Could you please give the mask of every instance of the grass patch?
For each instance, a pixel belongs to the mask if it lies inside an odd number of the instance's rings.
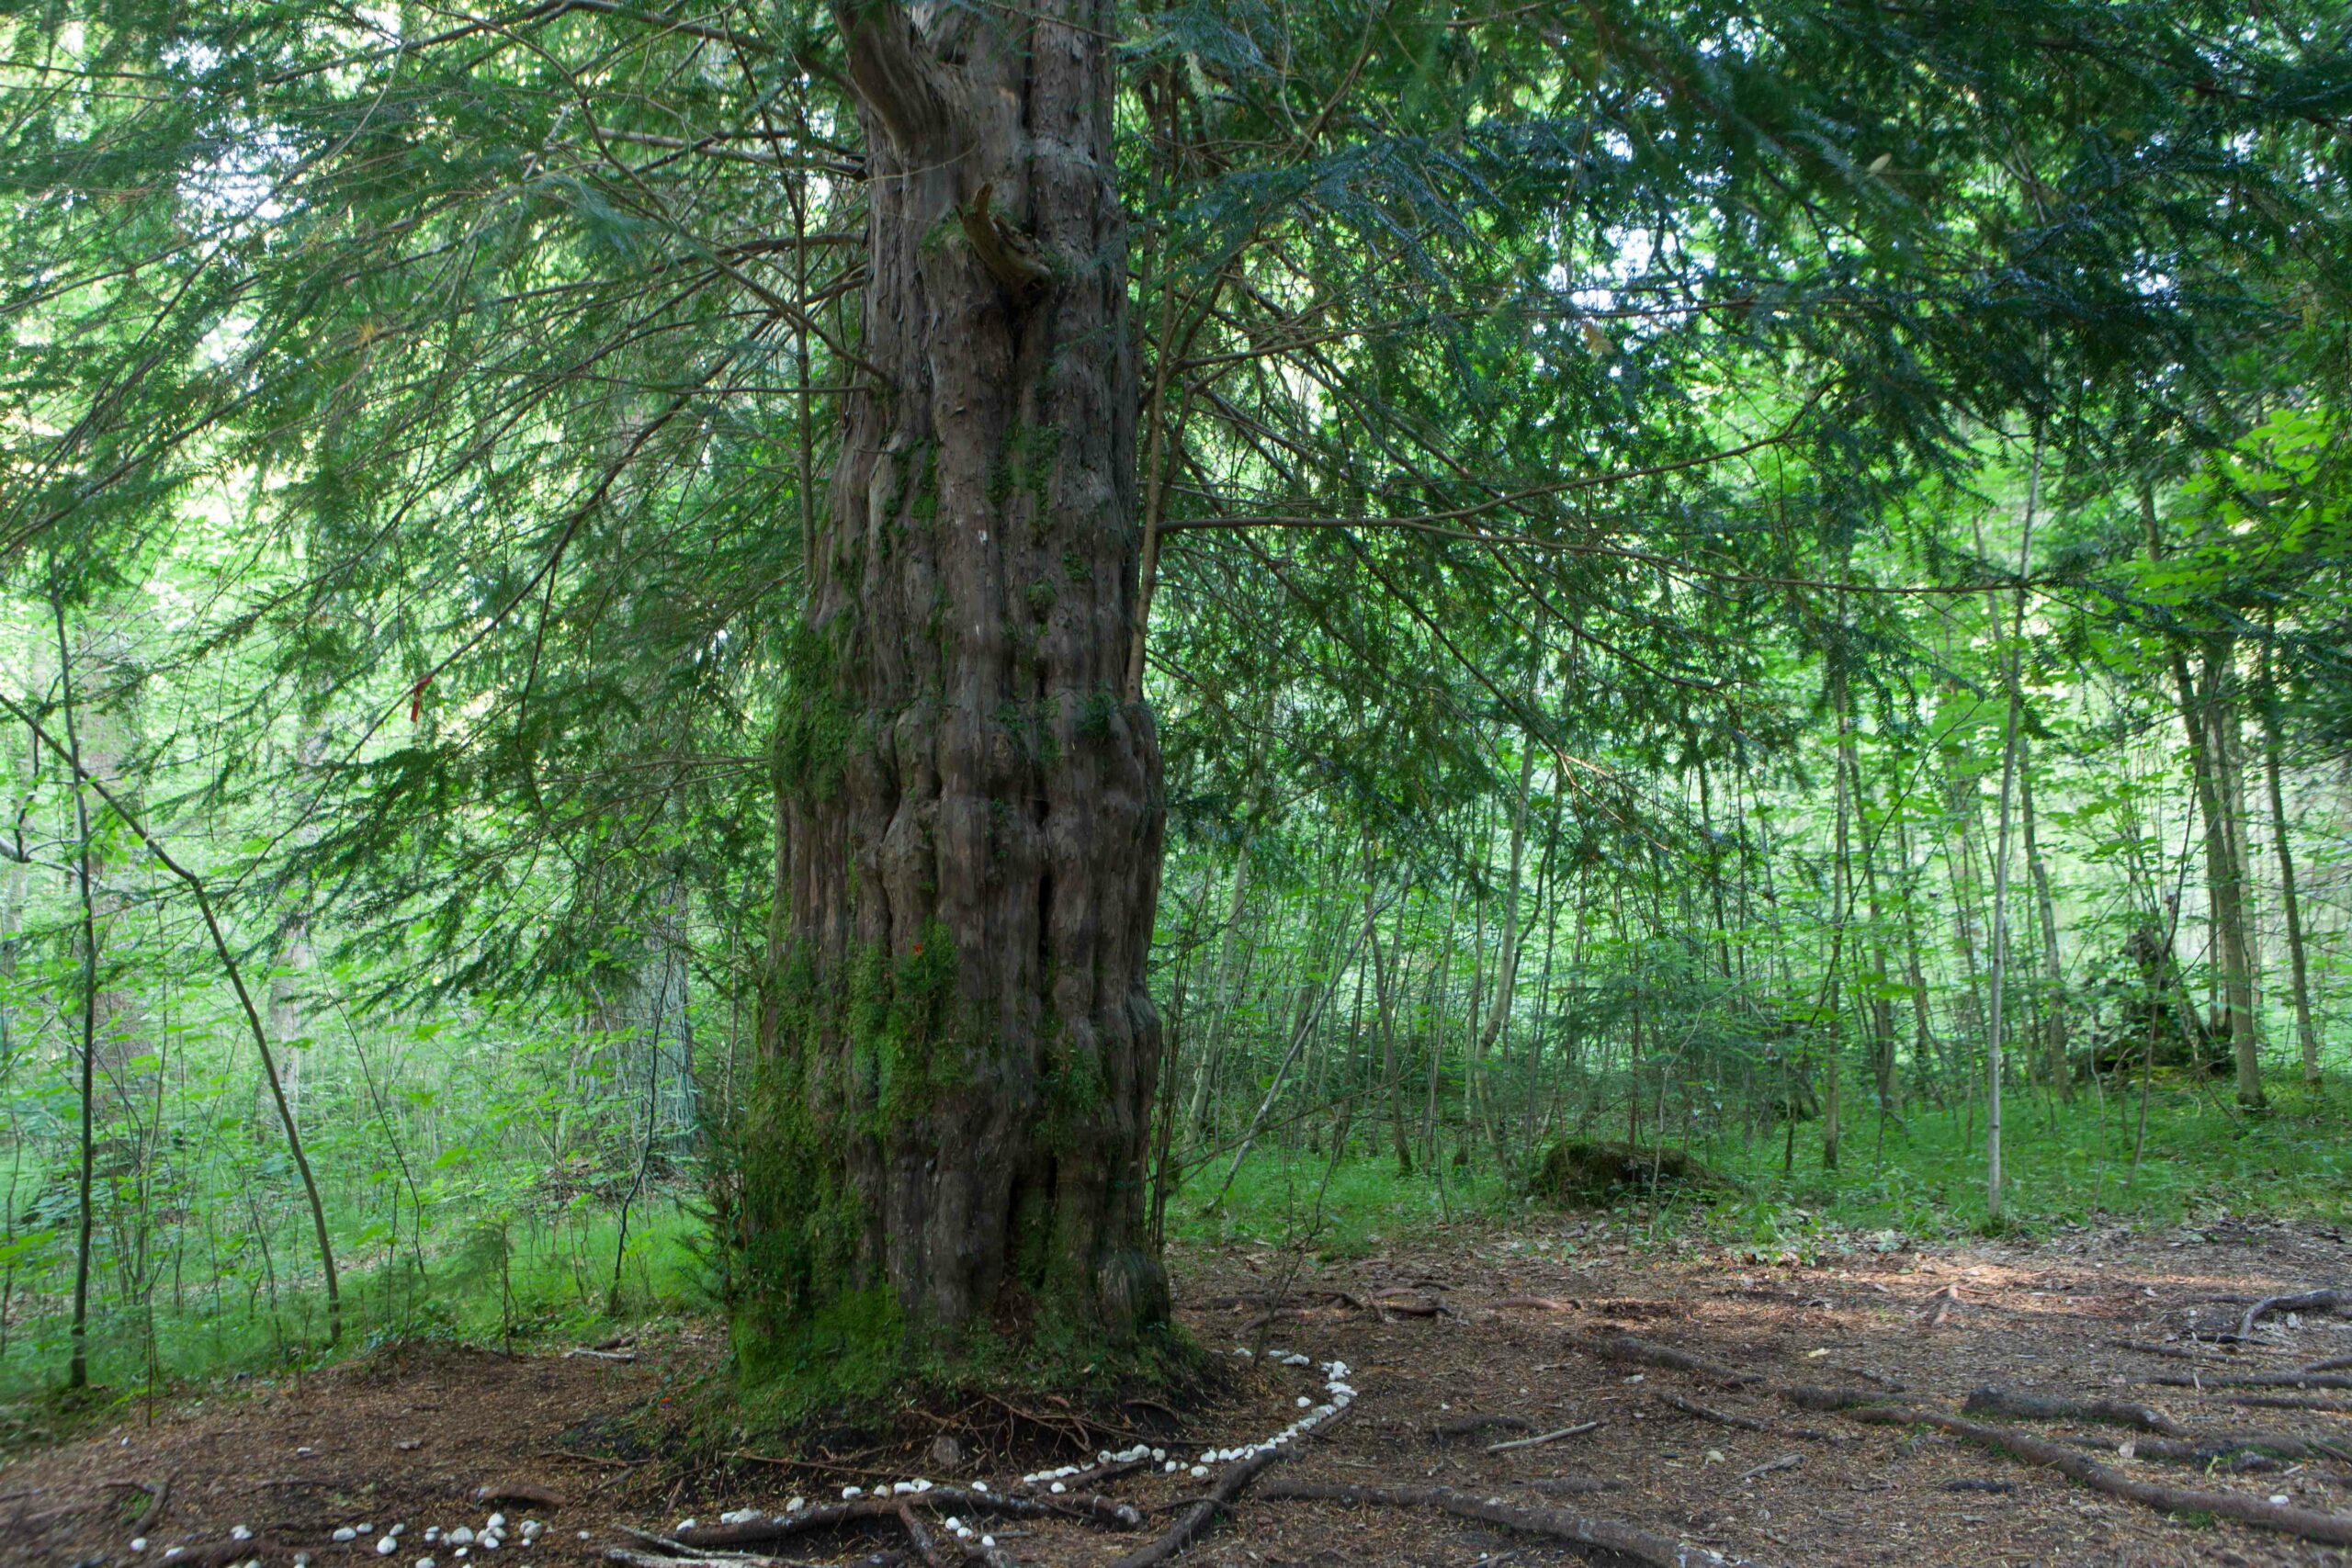
[[[108,1408],[149,1391],[302,1370],[404,1340],[515,1344],[577,1342],[650,1317],[698,1310],[707,1305],[695,1249],[703,1228],[684,1209],[641,1206],[631,1217],[616,1313],[610,1299],[618,1226],[611,1216],[578,1216],[558,1228],[486,1227],[427,1248],[421,1270],[413,1251],[342,1273],[343,1344],[331,1355],[324,1348],[328,1320],[323,1292],[313,1276],[296,1280],[237,1278],[190,1286],[175,1299],[168,1284],[157,1288],[153,1309],[94,1300],[88,1346],[93,1406]],[[64,1381],[71,1323],[62,1312],[43,1312],[12,1323],[0,1359],[0,1399],[23,1407],[0,1421],[0,1446],[9,1442],[11,1425],[54,1426],[34,1413]]]

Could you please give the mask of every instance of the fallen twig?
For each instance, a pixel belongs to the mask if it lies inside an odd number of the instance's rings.
[[[2141,1380],[2152,1385],[2199,1389],[2281,1387],[2309,1390],[2352,1390],[2352,1376],[2333,1373],[2314,1374],[2299,1371],[2234,1372],[2211,1376],[2197,1374],[2163,1374]]]
[[[1799,1467],[1803,1462],[1803,1455],[1791,1453],[1759,1464],[1742,1473],[1737,1479],[1741,1483],[1748,1482],[1769,1473]]]
[[[1264,1495],[1270,1499],[1329,1501],[1364,1506],[1435,1507],[1452,1514],[1577,1544],[1600,1548],[1654,1568],[1748,1568],[1744,1561],[1650,1533],[1631,1525],[1551,1509],[1521,1507],[1439,1486],[1367,1487],[1326,1483],[1284,1482],[1270,1486]]]
[[[517,1480],[476,1487],[470,1496],[478,1504],[503,1502],[524,1503],[552,1510],[560,1509],[566,1504],[563,1495],[548,1487],[533,1483]]]
[[[1893,1426],[1924,1426],[1997,1450],[2021,1461],[2056,1470],[2092,1489],[2167,1513],[2201,1512],[2311,1540],[2337,1545],[2352,1545],[2352,1517],[2329,1515],[2233,1493],[2170,1487],[2133,1479],[2064,1447],[1997,1425],[1975,1422],[1937,1411],[1893,1406],[1877,1406],[1852,1410],[1849,1417],[1859,1422]]]
[[[1535,1447],[1570,1437],[1581,1435],[1595,1430],[1604,1423],[1594,1420],[1521,1438],[1503,1441],[1487,1445],[1484,1451],[1491,1454]]]
[[[610,1362],[635,1362],[638,1358],[635,1351],[616,1351],[585,1347],[574,1347],[563,1351],[561,1359],[589,1359]]]

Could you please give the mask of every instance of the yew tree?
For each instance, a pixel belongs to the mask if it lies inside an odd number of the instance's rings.
[[[832,480],[808,548],[807,602],[778,747],[780,940],[763,1039],[760,1094],[741,1135],[744,1289],[784,1325],[809,1322],[959,1347],[972,1329],[1047,1312],[1063,1325],[1125,1339],[1166,1316],[1165,1279],[1143,1235],[1143,1158],[1160,1031],[1147,984],[1164,817],[1159,746],[1148,709],[1125,681],[1138,611],[1136,352],[1130,332],[1127,225],[1114,151],[1114,6],[1067,0],[1006,12],[926,6],[921,22],[893,0],[843,0],[836,6],[865,154],[865,384],[849,398]]]

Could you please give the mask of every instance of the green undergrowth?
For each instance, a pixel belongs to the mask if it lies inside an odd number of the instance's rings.
[[[1182,1184],[1169,1202],[1168,1234],[1178,1245],[1295,1247],[1332,1260],[1368,1255],[1396,1244],[1429,1245],[1466,1225],[1553,1225],[1563,1213],[1610,1215],[1653,1237],[1706,1239],[1792,1257],[1835,1246],[1955,1239],[1985,1232],[1984,1124],[1980,1110],[1917,1108],[1881,1125],[1873,1111],[1849,1111],[1838,1169],[1822,1168],[1820,1123],[1798,1122],[1790,1169],[1786,1127],[1690,1141],[1689,1151],[1737,1184],[1733,1190],[1688,1196],[1626,1191],[1608,1205],[1569,1209],[1528,1196],[1521,1171],[1499,1169],[1490,1158],[1399,1175],[1392,1156],[1356,1149],[1336,1162],[1329,1154],[1269,1148],[1251,1153],[1219,1202],[1227,1162],[1211,1161]],[[2134,1170],[2139,1095],[2080,1089],[2072,1099],[2035,1088],[2012,1089],[2005,1111],[2004,1229],[2027,1236],[2098,1222],[2159,1226],[2209,1223],[2225,1214],[2335,1225],[2352,1220],[2352,1089],[2274,1084],[2270,1110],[2249,1114],[2227,1101],[2227,1083],[2160,1078],[2150,1098],[2143,1152]]]
[[[70,1345],[68,1318],[58,1312],[12,1321],[0,1358],[0,1447],[52,1437],[65,1417],[139,1404],[151,1394],[301,1374],[343,1359],[408,1342],[527,1347],[575,1343],[655,1318],[707,1310],[696,1220],[684,1209],[663,1205],[632,1214],[616,1304],[611,1292],[618,1225],[609,1215],[574,1221],[556,1234],[487,1227],[424,1249],[420,1269],[415,1248],[361,1268],[346,1262],[340,1276],[344,1325],[340,1346],[327,1348],[327,1305],[313,1271],[300,1280],[243,1279],[191,1288],[175,1300],[167,1283],[157,1291],[153,1312],[95,1303],[87,1349],[93,1393],[62,1405],[52,1396],[64,1382]]]

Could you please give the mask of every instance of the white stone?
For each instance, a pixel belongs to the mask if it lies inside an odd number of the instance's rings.
[[[356,1539],[359,1532],[351,1527],[340,1527],[333,1532],[332,1540],[340,1543],[348,1542]]]
[[[130,1550],[135,1553],[143,1552],[148,1549],[148,1540],[142,1536],[132,1540],[130,1543]]]

